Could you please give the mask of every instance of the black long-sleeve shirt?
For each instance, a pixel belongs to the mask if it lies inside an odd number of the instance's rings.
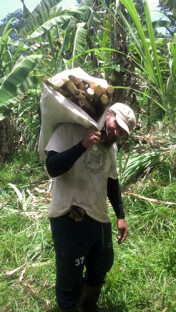
[[[69,170],[74,164],[79,157],[87,150],[83,147],[82,142],[79,142],[79,143],[75,145],[71,148],[65,151],[60,153],[53,151],[49,151],[47,156],[46,163],[47,170],[50,176],[52,177],[56,177],[63,174]],[[116,179],[108,178],[107,189],[107,194],[111,204],[118,219],[124,219],[125,217],[122,200],[121,191],[118,179]]]

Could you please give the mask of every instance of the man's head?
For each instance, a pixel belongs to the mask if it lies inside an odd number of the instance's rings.
[[[130,107],[125,104],[119,103],[115,103],[110,107],[108,111],[105,126],[106,124],[106,130],[107,138],[109,143],[120,142],[127,138],[130,133],[134,128],[136,123],[136,119],[133,111]]]

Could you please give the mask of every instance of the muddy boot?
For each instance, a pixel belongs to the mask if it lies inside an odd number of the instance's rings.
[[[82,310],[84,312],[98,312],[99,310],[97,305],[101,289],[101,286],[91,286],[87,284],[84,284],[81,298]]]

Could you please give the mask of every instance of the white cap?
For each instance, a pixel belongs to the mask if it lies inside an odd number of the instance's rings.
[[[136,124],[136,119],[133,111],[128,105],[121,103],[116,103],[108,108],[116,113],[116,118],[118,125],[122,128],[129,134],[134,128]]]

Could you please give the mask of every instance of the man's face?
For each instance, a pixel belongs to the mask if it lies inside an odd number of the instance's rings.
[[[106,120],[106,133],[107,139],[106,137],[107,145],[109,142],[109,146],[110,145],[114,143],[120,143],[124,140],[127,139],[128,135],[127,132],[118,125],[116,120],[116,116],[114,112],[110,111],[111,112],[108,112]]]

